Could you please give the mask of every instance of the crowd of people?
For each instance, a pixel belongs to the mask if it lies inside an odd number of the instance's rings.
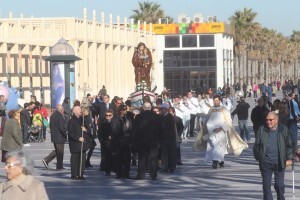
[[[1,144],[2,156],[2,161],[7,163],[6,159],[9,152],[21,150],[25,146],[30,146],[29,141],[32,127],[38,125],[34,120],[36,114],[40,114],[40,131],[42,140],[46,140],[46,129],[50,120],[51,141],[54,145],[54,150],[42,160],[46,168],[50,168],[49,164],[53,159],[57,158],[56,170],[64,170],[63,158],[64,154],[64,146],[67,141],[71,155],[71,178],[75,180],[85,180],[84,174],[85,168],[93,167],[91,160],[96,144],[95,139],[99,140],[101,152],[101,160],[99,169],[107,176],[115,174],[117,179],[125,179],[144,180],[147,171],[152,180],[157,180],[158,173],[174,173],[177,166],[184,163],[181,157],[180,144],[188,137],[192,138],[196,136],[194,150],[206,151],[204,161],[211,163],[213,169],[225,167],[225,155],[231,153],[239,156],[252,140],[247,122],[250,115],[255,135],[254,150],[254,157],[258,160],[263,180],[263,188],[265,199],[269,199],[271,194],[271,179],[273,171],[276,177],[275,186],[278,197],[283,200],[284,192],[284,168],[292,163],[297,146],[297,124],[300,120],[300,113],[298,97],[294,92],[297,88],[288,89],[291,82],[289,81],[280,86],[276,85],[277,89],[282,90],[285,94],[283,100],[275,99],[276,95],[270,94],[264,88],[267,84],[255,85],[240,94],[239,84],[198,95],[193,91],[189,91],[184,95],[176,95],[171,97],[168,91],[164,90],[160,95],[155,93],[155,102],[151,102],[149,97],[145,96],[141,108],[131,106],[130,98],[125,100],[117,96],[111,99],[104,86],[98,95],[93,96],[88,93],[81,101],[75,100],[72,106],[67,96],[61,105],[59,103],[49,119],[47,109],[32,96],[31,103],[25,103],[18,120],[17,111],[13,110],[8,113],[9,119],[5,122]],[[257,104],[250,113],[250,105],[246,102],[249,97],[254,98]],[[232,121],[236,114],[238,118],[239,133],[235,130]],[[132,177],[130,173],[130,168],[137,165],[137,174]]]

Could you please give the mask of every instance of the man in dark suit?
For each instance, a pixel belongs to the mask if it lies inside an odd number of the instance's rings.
[[[82,122],[80,117],[81,115],[81,109],[78,105],[73,108],[73,114],[71,118],[68,123],[68,137],[69,145],[71,156],[71,178],[74,179],[79,179],[83,180],[85,179],[83,175],[84,173],[84,169],[86,161],[86,147],[84,142],[84,138],[82,136],[82,132],[87,131],[83,126],[83,122]],[[82,149],[81,145],[83,145]]]
[[[110,109],[114,111],[114,113],[116,109],[114,104],[110,103],[109,104],[110,99],[109,95],[104,95],[103,98],[103,102],[101,102],[97,108],[98,110],[98,118],[94,120],[98,120],[98,122],[102,120],[103,119],[105,119],[105,112]]]
[[[161,121],[160,119],[161,125],[161,131],[160,142],[159,142],[161,150],[162,170],[162,172],[167,172],[172,173],[174,172],[176,168],[177,158],[176,156],[177,152],[176,142],[177,132],[174,118],[169,112],[168,114],[169,105],[165,103],[164,103],[160,106],[161,112]]]
[[[136,116],[133,129],[133,147],[137,150],[138,154],[138,171],[137,175],[133,180],[140,180],[145,179],[145,175],[146,167],[148,164],[151,178],[155,180],[157,176],[158,152],[158,146],[160,131],[160,116],[151,111],[151,105],[148,101],[143,104],[143,112]]]
[[[20,120],[21,128],[23,136],[23,142],[24,146],[30,146],[30,144],[28,144],[29,134],[29,129],[31,125],[31,121],[29,109],[30,109],[30,104],[25,102],[24,107],[20,113]]]
[[[64,169],[63,166],[64,149],[64,145],[66,141],[67,138],[66,129],[64,117],[64,109],[62,105],[58,104],[56,107],[57,110],[52,114],[50,118],[50,122],[51,140],[54,145],[55,150],[54,150],[46,157],[42,160],[42,161],[46,168],[49,168],[48,164],[56,157],[57,158],[56,169],[56,170],[60,170]]]

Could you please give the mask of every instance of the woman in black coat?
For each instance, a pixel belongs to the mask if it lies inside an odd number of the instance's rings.
[[[104,172],[105,170],[106,174],[106,175],[110,175],[112,170],[113,170],[113,158],[111,150],[112,126],[111,128],[111,126],[113,117],[113,110],[110,109],[105,112],[105,118],[101,120],[98,124],[98,138],[101,144],[101,164]]]
[[[94,150],[96,143],[93,136],[92,131],[92,123],[91,119],[89,115],[89,110],[85,108],[82,109],[82,113],[84,124],[85,129],[88,131],[84,132],[84,136],[88,150],[86,161],[85,165],[86,165],[87,168],[92,167],[91,162],[90,164],[90,159]]]
[[[116,158],[116,169],[117,179],[123,178],[124,179],[131,179],[130,175],[129,174],[130,169],[131,153],[130,145],[131,145],[132,124],[132,120],[127,116],[127,106],[125,105],[121,105],[117,108],[117,112],[118,116],[112,121],[112,137],[111,146],[113,154],[115,154]]]

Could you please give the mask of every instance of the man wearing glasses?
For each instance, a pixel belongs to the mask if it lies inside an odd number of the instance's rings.
[[[255,160],[259,161],[259,165],[262,177],[263,184],[263,188],[264,200],[268,200],[273,199],[271,189],[271,184],[272,174],[275,174],[275,188],[277,195],[277,199],[281,200],[285,199],[284,194],[285,188],[284,183],[284,179],[285,167],[291,165],[294,157],[293,151],[293,147],[290,135],[290,132],[288,128],[281,124],[278,124],[278,114],[274,112],[270,112],[266,118],[266,122],[265,126],[261,126],[258,130],[255,143],[253,149]]]

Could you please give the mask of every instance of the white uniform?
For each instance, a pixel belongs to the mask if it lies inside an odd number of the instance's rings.
[[[228,154],[227,148],[228,140],[227,136],[227,132],[229,128],[225,120],[224,114],[230,115],[227,109],[222,106],[218,107],[214,107],[212,108],[213,110],[207,121],[207,126],[208,134],[210,135],[208,140],[207,143],[207,149],[205,157],[205,162],[210,162],[214,160],[217,161],[224,161],[224,158],[225,154]],[[218,128],[222,128],[223,130],[214,134],[214,130]]]
[[[188,132],[190,121],[190,110],[188,106],[189,105],[184,105],[181,101],[177,108],[175,107],[176,110],[179,110],[179,108],[182,112],[182,119],[184,127],[184,129],[182,135],[183,139],[185,139],[187,135],[187,130]]]

